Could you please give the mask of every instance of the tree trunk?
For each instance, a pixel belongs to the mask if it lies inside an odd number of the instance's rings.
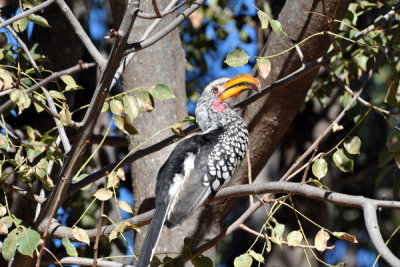
[[[176,29],[163,39],[152,46],[138,52],[125,71],[122,76],[122,85],[124,90],[145,86],[149,87],[158,83],[164,83],[171,87],[176,97],[174,100],[160,101],[154,99],[156,108],[151,112],[140,112],[134,123],[140,134],[130,137],[130,149],[133,149],[158,131],[173,124],[187,116],[185,84],[185,57],[178,30]],[[156,179],[159,168],[164,162],[173,148],[168,147],[156,153],[134,162],[131,166],[134,197],[134,207],[135,213],[141,213],[150,209],[154,208],[154,195]],[[192,226],[187,225],[175,231],[164,231],[158,246],[158,251],[170,251],[179,252],[183,243],[182,240],[190,230]],[[137,19],[133,28],[129,42],[139,41],[143,33],[152,21]],[[141,245],[146,234],[145,228],[135,238],[135,253],[140,253]],[[141,1],[141,9],[146,12],[154,12],[152,1]],[[170,15],[162,21],[153,34],[173,21],[174,15]],[[167,130],[155,137],[150,143],[154,143],[163,139],[170,135],[171,131]],[[167,2],[157,2],[160,11],[166,6]]]

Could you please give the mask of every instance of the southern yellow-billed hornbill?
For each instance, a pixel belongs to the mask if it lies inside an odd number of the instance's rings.
[[[232,79],[222,78],[216,80],[207,85],[197,103],[196,112],[196,120],[202,132],[182,140],[175,148],[167,160],[160,169],[157,177],[156,190],[156,205],[154,214],[141,250],[137,267],[148,267],[153,255],[164,223],[170,228],[177,227],[199,207],[211,193],[216,191],[231,177],[234,170],[246,153],[248,142],[248,131],[242,119],[232,108],[233,100],[244,90],[250,89],[259,91],[260,87],[259,80],[247,74],[237,76]]]

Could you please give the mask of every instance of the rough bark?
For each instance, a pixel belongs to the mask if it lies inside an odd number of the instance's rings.
[[[163,83],[169,85],[177,98],[161,102],[155,99],[155,109],[151,112],[141,112],[134,122],[135,127],[139,130],[139,135],[130,137],[130,149],[132,149],[144,141],[151,136],[157,131],[171,125],[187,116],[185,85],[185,59],[184,52],[182,48],[178,30],[176,29],[156,44],[137,53],[135,57],[129,65],[122,76],[122,85],[124,90],[142,86],[149,87],[158,83]],[[135,212],[141,213],[154,207],[154,196],[155,184],[158,170],[170,153],[172,146],[167,148],[135,162],[131,165],[133,189],[135,202],[134,207]],[[163,233],[163,236],[159,243],[158,251],[179,251],[182,243],[182,238],[187,235],[190,227],[185,227],[172,232],[168,231]],[[138,19],[131,33],[130,42],[139,41],[143,33],[152,21]],[[145,229],[142,229],[142,233],[137,235],[135,243],[135,252],[140,253],[141,244],[146,233]],[[141,1],[140,9],[146,12],[154,12],[153,6],[151,1]],[[171,22],[174,16],[172,15],[164,19],[154,31],[155,32]],[[159,135],[150,142],[152,143],[156,142],[172,134],[169,130]],[[158,7],[162,10],[167,3],[162,3],[158,2]],[[119,17],[115,13],[115,17]]]

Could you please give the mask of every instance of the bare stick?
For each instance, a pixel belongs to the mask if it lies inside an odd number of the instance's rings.
[[[96,47],[91,40],[69,7],[65,2],[64,0],[56,0],[56,3],[64,14],[67,19],[70,23],[75,32],[92,57],[95,62],[97,63],[100,68],[103,68],[106,62],[106,59],[104,58]]]

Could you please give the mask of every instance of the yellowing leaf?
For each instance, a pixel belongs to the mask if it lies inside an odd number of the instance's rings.
[[[137,97],[138,104],[140,109],[145,110],[143,111],[149,112],[153,110],[154,108],[154,102],[152,97],[148,91],[142,90],[138,90],[136,95]]]
[[[261,23],[261,28],[263,29],[267,29],[268,27],[269,21],[270,19],[266,13],[260,10],[257,13],[259,19]]]
[[[110,101],[110,108],[111,112],[119,116],[121,115],[124,110],[123,104],[118,100],[114,99]]]
[[[3,69],[0,69],[0,90],[7,90],[12,88],[13,86],[13,81],[12,77],[9,72]]]
[[[328,169],[327,162],[322,158],[315,160],[312,166],[312,171],[315,176],[316,177],[317,177],[319,181],[322,178],[326,175]]]
[[[242,49],[240,48],[238,48],[234,50],[228,53],[228,54],[225,61],[224,62],[228,65],[232,67],[239,67],[244,65],[248,63],[249,57],[246,52]]]
[[[133,212],[131,208],[128,203],[127,203],[124,201],[119,201],[118,204],[119,207],[123,210],[129,213],[133,214]]]
[[[23,18],[18,20],[12,23],[12,25],[15,31],[19,33],[24,32],[27,27],[27,25],[28,21],[26,17]]]
[[[101,112],[104,112],[108,110],[109,109],[109,105],[108,102],[104,102],[103,105]]]
[[[358,243],[358,241],[354,235],[351,235],[347,233],[343,232],[333,232],[333,235],[338,238],[341,239],[349,241],[353,243]]]
[[[139,110],[138,102],[134,96],[126,95],[123,98],[123,103],[124,109],[129,118],[131,122],[138,116]]]
[[[0,209],[0,217],[3,217],[6,213],[7,215],[7,210],[5,206],[1,206]]]
[[[256,61],[257,69],[260,75],[263,79],[266,79],[270,73],[271,69],[271,65],[270,61],[266,58],[257,58]]]
[[[249,253],[248,254],[255,260],[262,263],[264,262],[264,258],[261,254],[254,252],[256,251],[251,250],[247,252]]]
[[[241,255],[240,256],[235,258],[234,262],[234,266],[237,267],[250,267],[252,263],[253,259],[252,258],[249,254],[246,253]]]
[[[149,91],[152,96],[160,100],[167,100],[173,98],[175,98],[175,96],[173,93],[171,88],[167,85],[159,83],[149,88]]]
[[[302,235],[301,231],[291,231],[287,236],[288,245],[296,247],[296,246],[300,245],[303,239],[303,235]]]
[[[330,238],[329,234],[323,229],[321,229],[317,234],[315,238],[315,242],[314,243],[317,250],[323,252],[321,251],[325,251],[327,246],[327,242]]]
[[[270,20],[270,23],[271,27],[276,34],[280,34],[282,31],[282,27],[281,23],[277,20]]]
[[[112,191],[108,189],[100,188],[102,189],[97,190],[97,191],[93,196],[100,200],[101,201],[105,201],[111,199],[113,195]]]
[[[30,106],[31,102],[30,98],[29,98],[28,94],[25,90],[19,89],[15,89],[17,90],[13,90],[10,95],[10,99],[17,104],[18,108],[18,114],[21,114],[22,111]]]
[[[73,231],[73,235],[77,240],[86,244],[89,246],[90,246],[90,241],[88,235],[85,230],[84,230],[80,228],[76,227],[71,231]]]
[[[344,142],[344,146],[347,152],[351,154],[360,154],[361,143],[361,139],[357,136],[355,136],[350,139],[351,140],[347,140]]]

